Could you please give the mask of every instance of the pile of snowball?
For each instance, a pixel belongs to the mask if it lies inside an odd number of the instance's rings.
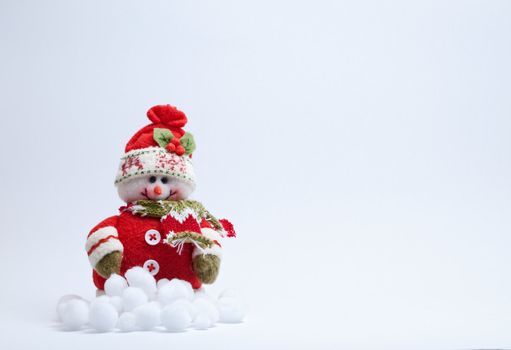
[[[72,331],[85,329],[87,326],[99,332],[120,331],[124,332],[158,330],[162,327],[171,332],[180,332],[190,328],[202,330],[210,328],[217,322],[226,323],[240,323],[244,317],[244,309],[235,290],[225,290],[216,298],[208,293],[202,288],[195,291],[187,281],[175,279],[162,279],[156,282],[153,276],[146,270],[140,267],[135,267],[125,272],[125,278],[115,274],[105,281],[105,294],[96,297],[90,302],[76,295],[68,295],[61,298],[57,306],[57,313],[63,329]]]

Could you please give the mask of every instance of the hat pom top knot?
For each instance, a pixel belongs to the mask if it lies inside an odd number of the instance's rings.
[[[147,118],[155,124],[164,125],[168,127],[175,128],[181,128],[185,126],[187,122],[187,118],[186,115],[175,107],[170,105],[157,105],[150,108],[147,112]]]
[[[154,106],[147,111],[147,116],[151,123],[152,124],[147,125],[134,134],[132,138],[127,142],[124,152],[158,146],[163,147],[160,143],[164,141],[170,141],[170,139],[174,137],[180,139],[185,135],[185,131],[183,129],[187,122],[187,118],[184,112],[180,111],[176,107],[166,104],[168,105],[158,105]],[[155,131],[160,137],[158,142],[155,138]],[[169,142],[164,142],[165,146]],[[162,131],[164,134],[160,135]]]

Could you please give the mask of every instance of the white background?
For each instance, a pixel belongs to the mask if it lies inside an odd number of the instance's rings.
[[[102,348],[243,349],[279,348],[392,349],[447,349],[511,347],[511,215],[511,3],[507,1],[348,1],[4,1],[0,2],[0,133],[2,189],[0,247],[1,278],[0,341],[1,348],[96,349]],[[55,303],[62,294],[94,295],[84,244],[87,231],[122,205],[112,183],[126,141],[147,122],[145,111],[154,104],[172,103],[186,112],[199,148],[194,156],[199,185],[194,196],[213,212],[235,223],[239,238],[225,242],[223,271],[212,291],[237,286],[251,308],[244,324],[178,334],[157,333],[103,334],[62,332],[52,326]]]

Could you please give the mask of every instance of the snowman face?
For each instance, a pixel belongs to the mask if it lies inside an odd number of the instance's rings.
[[[193,190],[192,186],[187,183],[169,176],[161,175],[148,175],[146,176],[137,178],[122,182],[118,186],[118,193],[121,199],[128,203],[140,200],[179,200],[187,198]]]

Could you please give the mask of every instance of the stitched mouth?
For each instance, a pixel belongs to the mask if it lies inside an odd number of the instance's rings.
[[[177,193],[177,189],[176,191],[172,191],[171,189],[169,196],[165,199],[167,200],[171,197]]]
[[[144,191],[143,190],[140,194],[146,198],[146,199],[150,199],[148,195],[147,188],[145,188]]]

